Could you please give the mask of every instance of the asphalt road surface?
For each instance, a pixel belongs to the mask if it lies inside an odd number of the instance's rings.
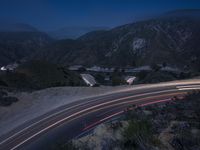
[[[74,102],[70,104],[63,106],[52,111],[39,117],[25,123],[1,137],[0,138],[0,150],[15,150],[19,149],[32,150],[42,150],[51,149],[53,144],[57,142],[66,142],[66,141],[77,137],[87,133],[100,123],[107,121],[112,118],[120,115],[124,113],[127,107],[135,105],[142,106],[169,101],[175,96],[182,97],[190,91],[200,89],[200,80],[189,80],[173,82],[157,84],[148,85],[144,85],[138,86],[134,89],[129,90],[96,97]]]

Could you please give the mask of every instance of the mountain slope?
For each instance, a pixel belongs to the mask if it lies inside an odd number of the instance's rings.
[[[20,23],[14,23],[2,22],[1,20],[0,25],[0,32],[37,32],[38,30],[34,27],[28,24]]]
[[[66,28],[62,28],[54,31],[48,32],[49,35],[54,38],[59,40],[60,38],[60,40],[63,39],[75,39],[89,32],[97,30],[106,30],[109,28],[105,27],[64,27]]]
[[[12,63],[25,57],[27,57],[31,55],[35,52],[38,51],[44,46],[50,43],[52,40],[49,36],[44,33],[40,32],[36,31],[38,32],[0,32],[0,65],[5,65],[11,63]]]
[[[161,63],[165,62],[170,65],[178,67],[191,66],[195,68],[200,65],[200,52],[199,48],[200,38],[200,19],[186,16],[184,11],[183,15],[171,15],[167,17],[161,17],[145,21],[138,22],[118,27],[108,31],[97,31],[89,33],[83,36],[76,40],[70,41],[59,41],[51,46],[47,47],[45,51],[42,51],[46,54],[40,55],[44,58],[57,63],[68,64],[72,65],[77,64],[88,65],[117,66],[133,66],[148,65],[156,63]]]

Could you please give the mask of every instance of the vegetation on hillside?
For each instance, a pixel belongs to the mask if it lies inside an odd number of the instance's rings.
[[[47,45],[52,42],[52,39],[46,34],[41,32],[37,32],[35,31],[33,32],[0,32],[0,66],[5,65],[19,61],[22,59],[26,58],[41,50],[41,48]]]
[[[94,149],[111,149],[128,150],[132,149],[141,150],[156,150],[154,149],[163,150],[181,150],[185,149],[190,150],[195,150],[199,149],[200,145],[200,92],[196,91],[189,93],[182,99],[177,98],[175,100],[160,104],[156,104],[143,107],[139,107],[133,110],[127,111],[125,115],[121,117],[118,121],[114,121],[108,122],[97,127],[97,134],[96,129],[90,134],[75,140],[64,145],[62,147],[63,150],[70,146],[74,149],[85,149],[89,150]],[[102,130],[102,134],[98,133]]]
[[[169,17],[162,17],[144,21],[142,21],[118,27],[108,31],[95,32],[89,33],[76,40],[64,40],[58,41],[47,47],[40,54],[36,56],[38,58],[69,65],[75,65],[79,64],[87,66],[96,65],[108,67],[128,67],[130,66],[135,67],[144,65],[157,64],[161,64],[166,63],[172,66],[180,68],[184,68],[188,70],[198,70],[200,54],[198,49],[200,30],[199,26],[200,22],[199,19],[195,19],[182,16],[183,17],[176,17],[171,16]]]
[[[3,90],[0,90],[0,106],[9,106],[13,103],[17,102],[18,100],[18,98],[10,96],[9,96],[7,92]]]
[[[21,65],[14,71],[8,71],[2,74],[0,79],[10,87],[13,87],[21,89],[41,89],[50,87],[63,86],[83,86],[85,85],[79,74],[72,72],[61,66],[57,65],[44,61],[30,61]]]

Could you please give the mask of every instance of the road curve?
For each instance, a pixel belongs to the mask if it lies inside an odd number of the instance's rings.
[[[184,80],[186,81],[181,81],[165,83],[148,85],[144,85],[138,86],[129,90],[96,97],[74,102],[70,104],[63,106],[30,121],[28,121],[20,126],[1,137],[0,138],[0,150],[11,150],[22,149],[39,150],[50,149],[52,143],[59,139],[59,143],[76,137],[87,132],[99,124],[106,121],[111,118],[121,114],[125,111],[122,111],[128,106],[134,104],[143,106],[155,103],[165,102],[170,100],[174,96],[181,96],[185,95],[188,91],[200,89],[200,80]]]

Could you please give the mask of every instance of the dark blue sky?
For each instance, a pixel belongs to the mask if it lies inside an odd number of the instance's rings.
[[[11,20],[16,22],[20,22],[32,24],[38,28],[45,30],[54,30],[52,29],[68,26],[106,26],[111,27],[135,21],[144,17],[145,16],[149,16],[165,12],[171,10],[177,9],[196,8],[200,8],[200,0],[0,0],[0,20]]]

